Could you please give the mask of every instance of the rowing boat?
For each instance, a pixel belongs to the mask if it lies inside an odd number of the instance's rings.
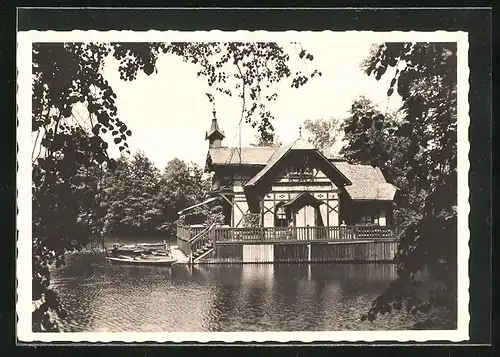
[[[107,256],[106,258],[110,263],[117,264],[141,265],[169,266],[173,265],[177,260],[167,257],[159,257],[155,256],[139,257],[127,257],[123,256],[119,257],[115,257]]]

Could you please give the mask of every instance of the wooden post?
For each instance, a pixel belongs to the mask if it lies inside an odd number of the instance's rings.
[[[215,257],[216,247],[216,241],[217,237],[216,232],[216,227],[214,227],[211,232],[212,236],[212,243],[213,257]]]

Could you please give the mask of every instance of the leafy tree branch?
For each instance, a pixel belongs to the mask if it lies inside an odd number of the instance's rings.
[[[36,132],[32,149],[33,173],[33,301],[43,302],[33,311],[33,331],[58,330],[53,314],[64,315],[60,301],[50,287],[50,266],[64,264],[64,254],[70,250],[79,249],[87,243],[91,235],[101,233],[116,224],[107,214],[132,214],[140,212],[130,197],[128,207],[100,207],[95,198],[103,195],[102,173],[123,169],[122,162],[109,159],[108,143],[104,136],[108,135],[121,152],[130,152],[127,140],[133,133],[119,117],[116,103],[116,94],[103,74],[104,62],[110,55],[118,60],[121,80],[133,81],[141,71],[149,76],[157,72],[156,64],[160,55],[174,55],[198,67],[197,75],[207,80],[208,85],[218,92],[231,96],[234,89],[230,78],[237,78],[234,65],[238,64],[241,86],[245,89],[243,109],[247,122],[258,129],[262,137],[273,137],[272,116],[266,105],[261,103],[259,116],[255,115],[257,99],[266,87],[283,80],[289,80],[297,87],[304,84],[308,75],[301,74],[299,83],[288,66],[289,56],[277,43],[214,43],[192,42],[188,43],[37,43],[32,46],[32,133]],[[153,225],[161,202],[155,202],[144,214],[143,221]],[[155,192],[149,190],[156,186],[152,180],[144,188],[148,200],[155,196]],[[85,118],[79,121],[74,114],[79,107],[85,110]],[[140,175],[154,177],[156,173],[147,171],[146,163]],[[178,205],[190,201],[185,197],[177,200]],[[276,99],[276,93],[271,93],[266,103]],[[137,225],[134,221],[124,220],[128,225]]]

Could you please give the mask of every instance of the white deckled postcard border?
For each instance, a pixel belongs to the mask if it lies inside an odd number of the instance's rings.
[[[17,36],[17,108],[18,118],[17,139],[18,147],[17,158],[18,162],[17,181],[18,193],[17,204],[18,208],[17,223],[18,234],[16,266],[17,288],[17,338],[23,342],[173,342],[248,342],[252,343],[265,342],[313,342],[317,341],[354,342],[393,341],[407,342],[444,341],[458,342],[469,339],[469,210],[469,185],[468,181],[469,163],[469,102],[468,33],[447,31],[423,32],[323,31],[319,32],[303,31],[270,32],[264,31],[246,31],[224,32],[216,30],[186,32],[172,31],[70,31],[66,32],[46,31],[35,31],[19,32]],[[379,42],[457,42],[457,76],[458,106],[457,110],[458,184],[458,316],[457,330],[365,331],[339,331],[253,332],[165,332],[157,333],[135,332],[112,333],[102,332],[66,333],[34,333],[31,329],[31,276],[32,272],[31,253],[32,226],[31,189],[31,105],[31,94],[32,44],[38,42],[181,42],[196,41],[200,42],[237,41],[241,42],[264,41],[280,42],[329,39],[354,40],[361,38]]]

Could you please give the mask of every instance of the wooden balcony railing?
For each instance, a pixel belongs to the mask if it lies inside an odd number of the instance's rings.
[[[245,241],[249,240],[256,241],[277,241],[296,240],[300,241],[323,240],[351,240],[384,239],[396,239],[400,231],[397,227],[377,226],[341,226],[339,227],[286,227],[282,228],[278,227],[240,228],[226,228],[218,227],[214,229],[215,241]]]
[[[275,241],[285,241],[289,240],[300,241],[308,241],[321,240],[325,241],[360,240],[373,240],[396,239],[400,233],[400,227],[382,226],[337,226],[333,227],[270,227],[242,228],[216,227],[211,229],[214,242]],[[178,226],[178,242],[187,243],[206,229],[209,228],[193,228]],[[179,245],[183,252],[185,249]]]

